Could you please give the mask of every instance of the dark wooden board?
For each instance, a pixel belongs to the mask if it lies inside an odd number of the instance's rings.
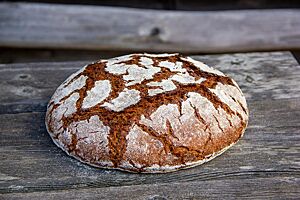
[[[195,12],[175,11],[166,11],[126,8],[94,6],[50,4],[27,3],[0,3],[0,46],[6,47],[58,48],[103,49],[130,50],[141,51],[162,51],[201,52],[223,52],[280,49],[300,49],[300,14],[299,9],[250,10],[218,11]]]
[[[81,61],[99,59],[99,57],[104,58],[109,58],[131,53],[134,51],[126,51],[92,50],[70,49],[56,49],[34,48],[8,48],[0,47],[0,63],[3,64],[19,63],[40,62],[56,62],[77,61]]]
[[[154,9],[177,10],[208,10],[241,9],[253,9],[288,8],[300,8],[300,2],[296,0],[290,0],[286,1],[278,0],[250,0],[252,1],[246,0],[203,0],[199,1],[191,0],[142,0],[144,1],[136,0],[125,0],[127,1],[118,0],[66,0],[10,0],[10,2],[27,2],[50,3],[70,4],[91,5],[111,6],[124,7],[141,8],[150,9]]]
[[[119,51],[97,50],[90,50],[84,49],[86,50],[74,49],[55,49],[33,48],[10,48],[0,47],[0,63],[5,64],[19,63],[46,62],[62,62],[79,61],[83,61],[96,60],[100,58],[104,58],[105,59],[122,55],[133,53],[136,51]],[[291,52],[297,61],[300,62],[300,50],[293,50]],[[186,53],[182,53],[182,55],[191,55]],[[154,52],[148,51],[149,54]],[[210,55],[209,53],[205,55]],[[202,54],[197,54],[200,55]]]
[[[289,52],[274,52],[272,53],[257,53],[222,55],[194,56],[194,58],[204,61],[229,74],[238,82],[247,97],[250,113],[250,121],[244,137],[234,146],[221,156],[206,164],[194,168],[167,174],[133,174],[112,170],[97,169],[83,164],[68,156],[53,144],[45,129],[44,120],[46,104],[56,87],[68,76],[87,62],[44,63],[0,65],[0,86],[1,90],[0,110],[0,199],[70,199],[83,198],[116,199],[216,199],[224,198],[231,199],[246,197],[252,199],[272,198],[277,199],[295,199],[300,196],[300,162],[299,158],[300,146],[300,89],[298,85],[300,81],[300,66]]]

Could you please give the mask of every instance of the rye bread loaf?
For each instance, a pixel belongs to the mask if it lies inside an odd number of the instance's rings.
[[[157,173],[158,172],[167,172],[199,165],[212,159],[223,152],[235,143],[243,134],[248,122],[248,111],[245,98],[235,81],[221,72],[191,58],[182,56],[178,54],[148,54],[133,54],[96,62],[86,66],[72,75],[57,88],[48,105],[46,117],[46,127],[55,144],[61,148],[70,155],[83,162],[100,168],[114,168],[128,171]]]

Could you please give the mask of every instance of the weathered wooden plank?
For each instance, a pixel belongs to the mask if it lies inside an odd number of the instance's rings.
[[[0,114],[0,156],[1,160],[0,167],[0,193],[6,193],[35,192],[91,188],[103,188],[113,186],[122,186],[171,183],[198,182],[198,195],[205,192],[201,185],[211,184],[215,182],[232,180],[236,183],[245,184],[245,179],[253,179],[258,187],[266,181],[271,183],[286,182],[292,185],[299,183],[300,173],[299,157],[300,145],[300,98],[295,99],[253,101],[249,106],[251,112],[250,123],[243,139],[222,156],[202,166],[169,174],[133,174],[110,170],[102,170],[87,166],[68,156],[53,144],[44,127],[44,112],[36,113]],[[228,190],[234,192],[229,183],[222,188],[214,192],[220,195]],[[288,191],[285,185],[281,187],[283,193],[288,196]],[[240,188],[242,194],[251,189]],[[271,196],[275,188],[270,186]],[[123,191],[122,187],[118,190]]]
[[[300,66],[289,52],[273,52],[271,53],[258,53],[236,54],[215,55],[203,56],[194,56],[195,59],[201,60],[223,71],[235,79],[240,85],[248,100],[263,99],[270,99],[295,98],[300,97],[300,87],[298,86],[300,81]],[[46,106],[47,102],[57,87],[72,73],[89,62],[44,63],[16,64],[0,65],[0,72],[2,75],[0,79],[1,94],[0,97],[0,113],[15,113],[29,111],[44,111]]]
[[[299,191],[299,178],[282,177],[277,179],[267,178],[248,179],[246,178],[242,181],[236,181],[235,179],[221,180],[210,180],[202,182],[194,181],[182,183],[162,184],[140,185],[135,185],[123,187],[96,188],[90,189],[71,190],[63,191],[44,192],[24,193],[3,194],[4,199],[28,199],[32,200],[39,199],[89,199],[119,199],[142,200],[166,200],[189,199],[271,199],[298,199],[300,194]]]
[[[239,51],[300,48],[300,13],[298,9],[257,10],[214,11],[200,12],[166,11],[94,6],[42,4],[32,3],[0,3],[0,46],[13,47],[30,47],[100,49],[112,49],[144,51],[165,51],[206,52],[218,52]]]

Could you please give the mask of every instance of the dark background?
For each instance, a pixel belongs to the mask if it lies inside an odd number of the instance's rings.
[[[123,7],[142,8],[149,9],[172,10],[179,10],[196,11],[219,10],[226,10],[249,9],[265,9],[288,8],[300,8],[300,0],[141,0],[114,1],[112,0],[84,0],[86,1],[80,0],[29,0],[21,1],[13,0],[11,1],[5,1],[8,2],[31,2],[48,3],[71,4],[91,5],[114,6]]]

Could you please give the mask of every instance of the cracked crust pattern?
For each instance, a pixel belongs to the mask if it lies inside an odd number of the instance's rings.
[[[238,141],[243,134],[248,122],[248,110],[245,98],[236,82],[219,71],[191,58],[182,56],[178,54],[148,54],[133,54],[96,62],[86,66],[69,77],[56,91],[49,102],[46,117],[46,126],[49,133],[55,143],[70,155],[86,163],[97,167],[108,168],[115,168],[128,171],[156,173],[172,171],[182,168],[186,168],[201,164],[210,160],[224,151]]]

